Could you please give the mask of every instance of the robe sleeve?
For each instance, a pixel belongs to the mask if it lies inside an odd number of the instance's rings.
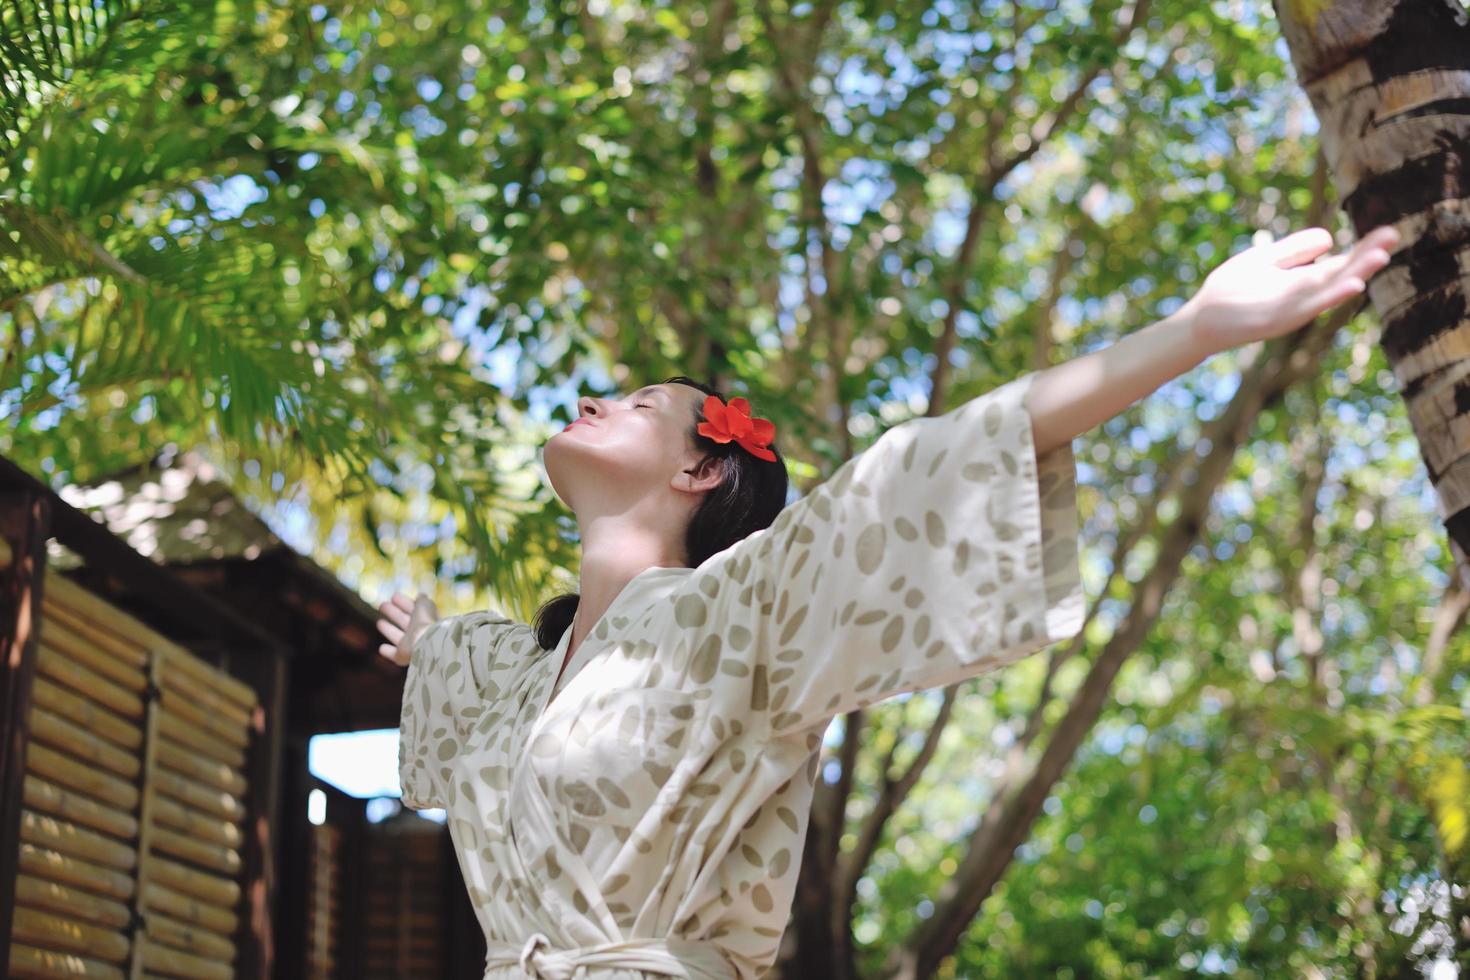
[[[492,611],[480,611],[441,619],[430,625],[419,638],[405,676],[400,718],[399,771],[402,804],[413,809],[446,807],[445,788],[448,784],[467,729],[478,715],[484,702],[497,645],[506,629],[515,625],[509,618]]]
[[[690,631],[688,670],[715,687],[738,679],[751,714],[765,720],[770,737],[785,737],[894,694],[946,685],[1002,666],[1081,631],[1085,597],[1080,583],[1074,458],[1070,442],[1037,459],[1025,396],[1036,374],[1029,372],[940,416],[911,419],[890,429],[805,497],[785,508],[771,525],[705,560],[673,599],[681,636]]]

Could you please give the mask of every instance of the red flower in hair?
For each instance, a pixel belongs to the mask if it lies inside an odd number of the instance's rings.
[[[727,405],[718,396],[711,394],[706,397],[703,408],[706,421],[699,422],[697,432],[719,443],[734,441],[758,458],[768,461],[776,461],[777,457],[768,447],[775,436],[775,426],[770,420],[763,418],[751,418],[749,402],[743,397],[732,398]]]

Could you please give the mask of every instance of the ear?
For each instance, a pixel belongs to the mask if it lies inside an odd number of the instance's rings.
[[[670,482],[675,489],[691,493],[701,493],[718,487],[724,478],[723,461],[713,455],[705,455],[697,459],[693,460],[676,474]]]

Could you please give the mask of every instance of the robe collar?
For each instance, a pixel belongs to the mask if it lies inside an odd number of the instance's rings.
[[[538,717],[543,717],[558,695],[569,687],[592,656],[603,647],[612,630],[611,621],[613,615],[636,602],[656,601],[659,596],[667,595],[681,579],[696,570],[690,567],[650,566],[629,580],[601,616],[588,630],[558,682],[556,676],[570,644],[571,626],[564,630],[556,646],[539,660],[542,673]]]

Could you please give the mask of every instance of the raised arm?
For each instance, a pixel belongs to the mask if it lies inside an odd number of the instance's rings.
[[[1333,244],[1330,232],[1317,226],[1240,252],[1213,270],[1197,293],[1171,315],[1130,334],[1111,345],[1038,372],[1025,402],[1032,418],[1036,453],[1041,456],[1114,416],[1216,352],[1292,332],[1324,311],[1362,293],[1369,278],[1386,265],[1401,236],[1392,226],[1380,226],[1358,241],[1350,250],[1313,262]]]
[[[939,686],[993,669],[1077,632],[1085,612],[1078,567],[1074,461],[1069,443],[1037,456],[1023,399],[1036,374],[1028,373],[940,416],[914,418],[892,428],[803,498],[787,507],[771,525],[704,561],[669,600],[675,612],[667,668],[686,689],[706,687],[705,711],[765,730],[774,738],[806,738],[834,715],[901,692]]]
[[[913,419],[894,427],[805,497],[786,508],[773,524],[706,560],[670,600],[677,621],[668,668],[693,686],[710,688],[706,709],[762,726],[773,737],[807,737],[834,715],[898,693],[951,683],[1006,664],[1077,633],[1085,616],[1079,564],[1072,438],[1105,420],[1218,350],[1287,332],[1364,289],[1367,277],[1385,264],[1396,235],[1391,229],[1376,230],[1349,253],[1306,266],[1332,243],[1326,229],[1312,229],[1241,253],[1219,266],[1179,312],[1102,350],[1015,379],[938,416]]]

